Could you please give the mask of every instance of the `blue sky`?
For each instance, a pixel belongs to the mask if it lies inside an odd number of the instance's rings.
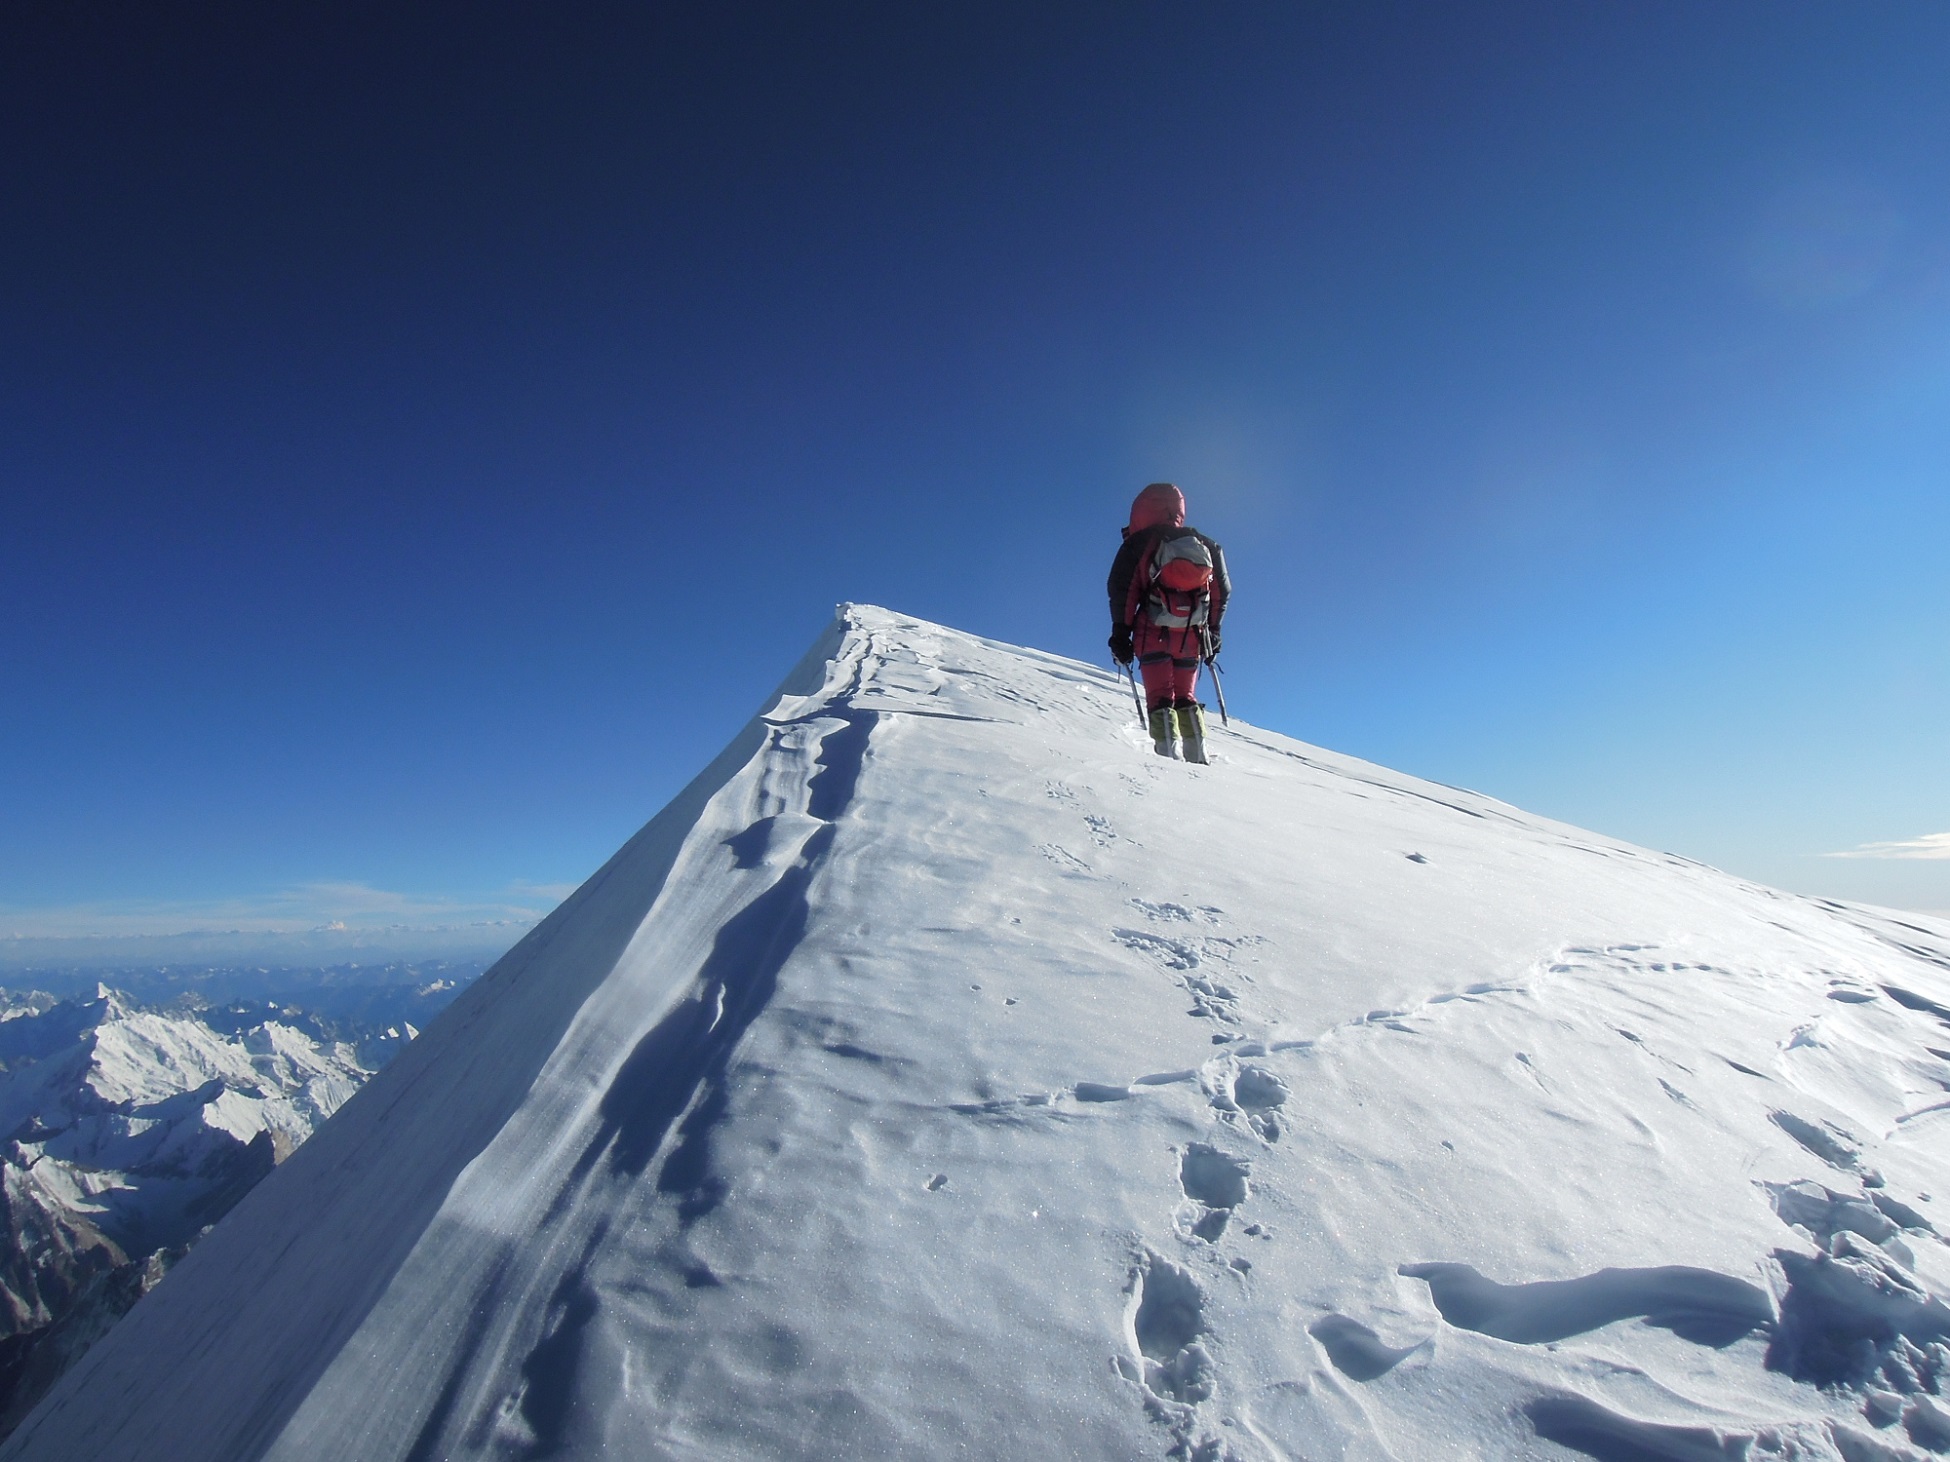
[[[1950,715],[1950,11],[1937,4],[1549,4],[721,7],[466,5],[15,8],[0,20],[0,508],[0,932],[58,936],[365,921],[459,926],[526,917],[593,870],[730,736],[845,598],[878,602],[987,635],[1102,659],[1102,577],[1131,493],[1155,477],[1183,484],[1196,522],[1226,543],[1240,591],[1225,654],[1233,707],[1260,724],[1797,890],[1949,911]]]

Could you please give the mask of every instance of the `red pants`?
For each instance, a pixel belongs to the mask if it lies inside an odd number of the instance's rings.
[[[1181,663],[1169,657],[1141,660],[1140,665],[1148,711],[1175,705],[1189,705],[1195,702],[1199,663],[1195,658]]]
[[[1145,686],[1147,709],[1194,704],[1202,637],[1196,628],[1183,631],[1157,626],[1141,617],[1135,627],[1134,647]]]

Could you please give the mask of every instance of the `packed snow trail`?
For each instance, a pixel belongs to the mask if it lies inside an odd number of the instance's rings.
[[[1242,725],[1213,731],[1210,769],[1155,758],[1116,674],[850,605],[757,721],[683,794],[264,1183],[47,1398],[0,1458],[988,1457],[1898,1459],[1950,1448],[1950,1264],[1934,1213],[1950,1175],[1950,926],[1795,897]]]

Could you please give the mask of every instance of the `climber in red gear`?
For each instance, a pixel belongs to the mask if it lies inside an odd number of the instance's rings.
[[[1231,589],[1222,550],[1216,542],[1186,525],[1183,493],[1171,483],[1152,483],[1138,494],[1107,584],[1112,627],[1109,644],[1118,665],[1138,663],[1145,685],[1149,728],[1159,755],[1204,763],[1204,720],[1195,695],[1200,664],[1219,653],[1221,623]]]

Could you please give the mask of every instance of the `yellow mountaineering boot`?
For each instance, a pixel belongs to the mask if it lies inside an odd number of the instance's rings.
[[[1190,705],[1181,705],[1175,708],[1176,730],[1182,742],[1182,756],[1185,761],[1202,765],[1209,764],[1204,745],[1205,727],[1202,707],[1195,703]]]
[[[1159,756],[1175,759],[1178,755],[1178,725],[1172,707],[1160,707],[1149,711],[1148,725],[1154,744],[1154,749]]]

